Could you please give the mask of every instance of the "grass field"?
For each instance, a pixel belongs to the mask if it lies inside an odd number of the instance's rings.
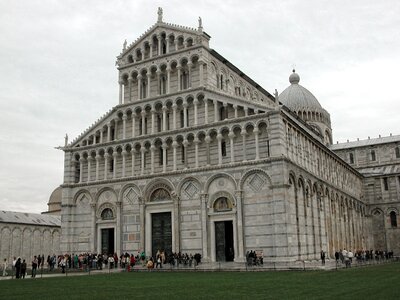
[[[376,300],[385,299],[400,299],[400,263],[394,263],[386,265],[328,271],[295,271],[265,272],[141,272],[106,274],[87,276],[77,276],[29,279],[21,280],[0,280],[0,299],[116,299],[245,299],[372,299]]]

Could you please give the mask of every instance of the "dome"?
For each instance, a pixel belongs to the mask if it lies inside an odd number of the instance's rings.
[[[53,212],[57,212],[61,211],[62,194],[62,190],[61,187],[57,187],[52,193],[50,197],[47,206],[48,204],[48,213]]]
[[[279,101],[289,108],[294,111],[302,110],[313,111],[322,110],[322,107],[314,95],[308,90],[299,84],[300,77],[293,69],[293,73],[289,76],[289,82],[292,84],[284,90],[279,96]]]

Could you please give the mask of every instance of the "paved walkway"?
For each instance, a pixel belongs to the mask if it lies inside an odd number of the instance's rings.
[[[202,263],[195,267],[191,267],[182,265],[176,266],[165,264],[162,269],[152,269],[151,272],[216,272],[220,271],[233,272],[253,272],[295,270],[301,271],[306,270],[329,270],[345,268],[344,264],[336,264],[335,260],[327,260],[325,265],[322,266],[320,261],[307,261],[285,262],[269,262],[265,263],[261,266],[248,266],[244,263],[229,262],[213,263]],[[81,271],[75,270],[64,273],[59,272],[58,270],[53,273],[49,273],[46,271],[42,275],[40,268],[38,271],[35,279],[55,277],[80,276],[102,274],[110,274],[126,272],[126,269],[117,268],[112,269],[95,270],[85,271]],[[395,260],[390,260],[388,261],[374,261],[363,263],[354,262],[351,267],[360,267],[387,263],[391,263]],[[148,272],[147,267],[140,265],[136,265],[130,272]],[[13,278],[10,276],[0,277],[0,280],[8,280]],[[29,274],[25,279],[33,279]]]

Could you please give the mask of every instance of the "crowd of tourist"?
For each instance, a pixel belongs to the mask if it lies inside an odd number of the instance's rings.
[[[257,252],[252,250],[246,252],[246,262],[248,266],[262,266],[263,264],[263,253],[259,251]]]
[[[117,253],[107,255],[103,254],[84,253],[78,254],[52,255],[48,255],[46,260],[44,255],[35,255],[29,265],[26,260],[19,257],[14,257],[13,261],[9,262],[5,258],[1,266],[3,276],[11,275],[18,279],[23,278],[27,275],[28,268],[30,268],[30,276],[34,278],[37,274],[37,270],[51,272],[55,270],[60,270],[63,274],[69,270],[85,270],[83,271],[93,270],[112,269],[121,268],[127,271],[131,271],[134,266],[138,264],[149,269],[158,268],[162,268],[164,264],[169,264],[173,267],[186,266],[190,267],[198,265],[201,261],[201,256],[198,252],[194,255],[180,252],[167,254],[163,251],[158,250],[155,256],[146,256],[145,252],[139,252],[135,255],[127,252],[118,256]]]
[[[371,261],[376,261],[385,260],[393,258],[393,251],[372,250],[358,250],[354,252],[350,250],[343,249],[335,252],[335,258],[337,263],[341,262],[343,265],[344,263],[347,268],[350,267],[354,261],[361,263]]]

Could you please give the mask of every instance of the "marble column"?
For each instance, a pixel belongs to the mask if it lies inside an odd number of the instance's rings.
[[[121,79],[119,82],[119,104],[121,105],[123,102],[123,82]]]
[[[228,119],[228,105],[227,103],[223,103],[224,110],[224,114],[223,119],[226,120]]]
[[[99,153],[96,153],[96,158],[95,156],[96,162],[96,167],[95,180],[98,181],[99,179],[99,170],[101,157]]]
[[[173,130],[176,130],[176,122],[177,106],[175,102],[172,106],[173,114]]]
[[[126,160],[127,152],[128,151],[124,150],[122,152],[122,177],[125,177],[126,175]]]
[[[108,129],[107,127],[107,142],[110,142],[111,140],[111,122],[108,122],[107,125]]]
[[[233,105],[234,111],[234,115],[235,119],[238,118],[238,106],[237,105]]]
[[[154,106],[151,110],[151,133],[154,134],[155,132],[155,111]]]
[[[205,97],[204,101],[205,117],[204,124],[208,124],[208,101]]]
[[[144,111],[141,112],[142,120],[142,125],[141,123],[142,129],[142,135],[145,135],[146,133],[146,124],[145,120],[146,116],[146,112]]]
[[[182,68],[179,64],[177,67],[177,71],[178,87],[178,92],[182,90],[181,79],[181,70]]]
[[[168,95],[170,92],[170,76],[171,70],[168,66],[166,70],[167,72],[167,87],[166,91]]]
[[[237,238],[238,250],[238,254],[235,258],[235,261],[240,262],[245,262],[244,250],[244,246],[245,238],[244,240],[243,221],[243,213],[242,204],[243,192],[239,190],[235,191],[236,200],[237,200],[236,206],[237,210]]]
[[[163,117],[162,122],[163,120],[162,125],[162,130],[163,132],[167,131],[167,118],[166,116],[167,112],[167,108],[164,104],[162,107],[162,119]]]
[[[136,116],[135,112],[132,112],[132,137],[133,139],[136,135]]]
[[[191,88],[192,86],[192,81],[191,79],[192,73],[191,69],[193,64],[190,62],[189,61],[187,65],[188,69],[188,88]]]
[[[211,140],[210,136],[207,135],[205,138],[206,146],[206,162],[207,166],[210,166],[210,144]]]
[[[166,142],[164,140],[162,144],[163,154],[163,172],[165,173],[167,169],[167,147],[168,147]]]
[[[147,93],[146,98],[150,98],[152,96],[150,95],[151,89],[151,75],[150,71],[151,73],[150,69],[147,74]]]
[[[79,182],[80,183],[84,182],[83,181],[83,162],[86,160],[82,157],[80,157],[79,161],[80,167]]]
[[[214,108],[214,122],[218,122],[218,102],[217,100],[213,100]]]
[[[255,145],[256,155],[255,160],[259,160],[260,159],[259,152],[259,132],[258,128],[255,128],[253,131],[253,132],[255,139]]]
[[[184,148],[183,151],[184,149],[184,168],[187,169],[188,167],[188,161],[187,152],[188,154],[187,148],[189,143],[187,139],[185,138],[182,143],[182,144]]]
[[[145,174],[144,173],[145,163],[145,154],[146,150],[143,144],[140,150],[141,152],[141,175]]]
[[[204,62],[200,61],[199,62],[199,76],[200,86],[203,86],[204,82]]]
[[[104,180],[107,180],[108,166],[108,159],[110,155],[107,153],[105,153],[104,156],[105,159],[104,160],[105,164],[104,162],[105,169],[104,167]]]
[[[121,253],[122,246],[121,239],[121,209],[122,203],[121,201],[117,201],[116,204],[116,234],[115,238],[116,242],[116,250],[115,248],[116,253]]]
[[[88,163],[88,175],[87,182],[90,182],[91,180],[91,166],[92,158],[90,155],[87,159]]]
[[[197,98],[196,99],[195,98],[193,102],[194,108],[194,126],[197,126],[198,124],[198,104],[199,102]]]
[[[124,113],[122,117],[123,122],[123,126],[122,139],[126,139],[126,125],[127,115]]]
[[[199,150],[198,152],[199,144],[200,141],[196,136],[193,141],[193,142],[195,146],[195,168],[198,168],[199,166]]]
[[[173,150],[173,171],[176,171],[177,167],[177,148],[178,144],[176,140],[174,140],[172,144]]]
[[[235,135],[232,130],[231,132],[230,130],[230,132],[228,136],[230,140],[230,150],[231,162],[232,164],[235,160],[234,153],[234,139]]]
[[[243,140],[242,145],[243,157],[243,161],[246,161],[247,160],[246,149],[246,137],[247,133],[245,129],[244,128],[241,132],[242,140]]]
[[[151,174],[155,173],[154,172],[154,154],[155,146],[153,142],[150,147],[151,163]]]
[[[132,149],[131,152],[132,168],[131,166],[132,171],[131,169],[132,173],[132,176],[135,176],[135,158],[136,150],[134,149]]]
[[[218,149],[218,165],[221,165],[222,163],[222,140],[223,138],[221,134],[220,133],[217,135]]]
[[[185,101],[184,99],[183,103],[182,107],[183,105],[184,119],[184,128],[187,128],[188,123],[187,120],[188,122],[187,117],[187,111],[188,105],[186,99]]]
[[[141,98],[141,81],[143,77],[140,73],[137,77],[138,91],[138,95],[137,99],[140,100]]]
[[[132,90],[133,78],[131,77],[129,77],[128,81],[129,97],[129,102],[132,102]]]
[[[113,153],[113,178],[114,180],[117,176],[117,161],[118,153],[119,152],[115,151]]]
[[[208,195],[206,194],[202,194],[200,195],[201,203],[201,213],[202,233],[202,258],[205,262],[209,261],[208,250],[208,199]]]

